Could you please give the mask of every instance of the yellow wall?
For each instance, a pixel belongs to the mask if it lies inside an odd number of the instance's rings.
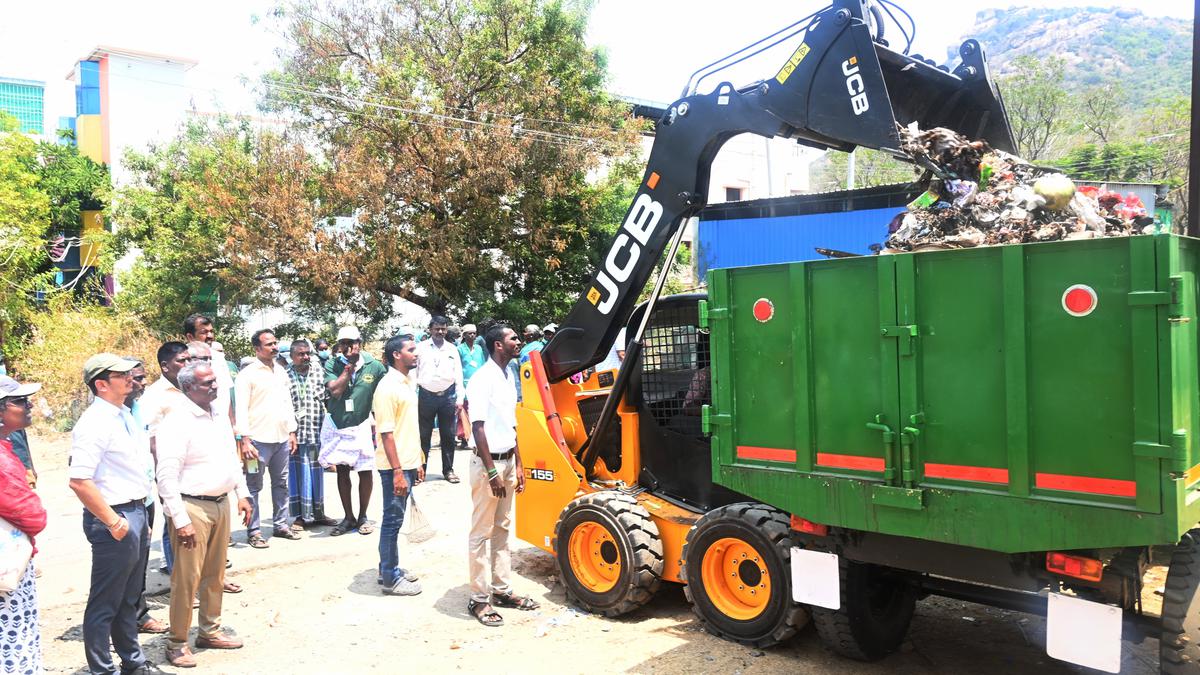
[[[104,162],[103,128],[101,115],[78,115],[76,119],[76,141],[81,154],[97,162]]]
[[[91,267],[96,265],[101,251],[100,244],[86,241],[90,238],[107,231],[105,225],[101,211],[81,211],[82,231],[84,241],[80,248],[80,267]]]

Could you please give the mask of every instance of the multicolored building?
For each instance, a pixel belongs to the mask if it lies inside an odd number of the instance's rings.
[[[16,118],[19,124],[19,130],[27,134],[42,135],[44,131],[44,114],[45,83],[40,81],[0,77],[0,110]]]

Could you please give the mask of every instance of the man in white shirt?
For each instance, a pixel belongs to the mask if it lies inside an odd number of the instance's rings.
[[[508,549],[514,494],[524,491],[525,479],[517,448],[516,423],[516,394],[507,366],[512,359],[520,357],[521,341],[512,329],[498,324],[488,331],[484,340],[490,358],[473,376],[469,385],[470,419],[477,449],[471,460],[470,475],[473,509],[469,543],[471,595],[467,610],[482,624],[493,627],[503,625],[503,620],[492,606],[534,610],[540,605],[531,598],[514,595],[511,585],[511,557]],[[490,550],[491,584],[489,589],[488,579],[489,545]]]
[[[88,358],[83,369],[84,382],[96,397],[74,426],[68,474],[70,486],[84,506],[83,529],[93,551],[89,595],[83,618],[83,639],[88,667],[91,673],[116,673],[109,646],[115,649],[121,661],[120,672],[127,673],[147,668],[147,661],[138,641],[138,605],[144,588],[149,549],[149,533],[145,500],[152,492],[152,460],[142,433],[124,402],[134,387],[131,372],[137,364],[106,352]]]
[[[176,667],[193,667],[196,661],[188,646],[193,599],[199,593],[199,633],[195,645],[200,648],[233,649],[242,647],[242,640],[221,631],[221,612],[227,544],[231,527],[227,495],[233,491],[244,523],[249,525],[252,511],[248,490],[234,446],[233,435],[226,416],[215,411],[218,385],[213,368],[207,362],[195,361],[185,366],[178,374],[178,384],[188,400],[187,405],[174,408],[163,420],[158,437],[157,478],[160,496],[173,527],[171,537],[177,558],[171,575],[170,632],[166,656]]]
[[[254,548],[269,547],[260,530],[259,493],[263,486],[263,474],[270,471],[274,537],[296,540],[301,537],[290,529],[288,481],[289,455],[297,450],[297,424],[290,394],[290,379],[286,372],[275,360],[278,353],[278,342],[272,331],[264,329],[255,332],[250,339],[256,353],[255,361],[240,372],[235,385],[236,432],[240,438],[240,453],[246,464],[247,481],[253,512],[248,528],[249,544]]]
[[[446,317],[434,315],[431,319],[429,327],[430,339],[420,343],[417,349],[418,410],[421,448],[426,466],[431,446],[431,437],[435,419],[438,427],[442,462],[442,475],[449,483],[460,483],[459,479],[453,470],[457,413],[462,404],[464,395],[461,358],[458,347],[445,338],[450,324]]]
[[[622,327],[618,333],[616,338],[605,360],[596,366],[596,371],[601,371],[613,369],[619,369],[625,357],[626,347],[626,328]]]
[[[232,396],[234,385],[234,378],[229,368],[225,353],[221,344],[215,341],[215,331],[213,321],[207,316],[197,313],[188,316],[184,322],[183,330],[187,343],[196,341],[206,343],[212,352],[214,370],[218,383],[218,398],[214,405],[217,410],[229,416],[232,424],[233,417],[232,404]]]

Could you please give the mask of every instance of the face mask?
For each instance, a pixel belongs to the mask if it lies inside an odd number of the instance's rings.
[[[320,350],[317,355],[322,359],[328,359],[331,354],[330,350]]]

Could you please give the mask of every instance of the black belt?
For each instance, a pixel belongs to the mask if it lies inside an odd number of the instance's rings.
[[[181,497],[192,499],[217,503],[224,501],[227,495],[214,496],[182,494]]]
[[[109,505],[113,509],[131,508],[135,507],[139,505],[144,505],[144,499],[140,499],[136,500],[131,500],[127,502],[116,504]]]
[[[504,453],[490,453],[493,460],[507,460],[511,458],[514,454],[514,450],[510,450]]]
[[[434,396],[445,396],[454,392],[456,385],[453,384],[440,391],[433,391],[424,387],[418,387],[419,391]]]

